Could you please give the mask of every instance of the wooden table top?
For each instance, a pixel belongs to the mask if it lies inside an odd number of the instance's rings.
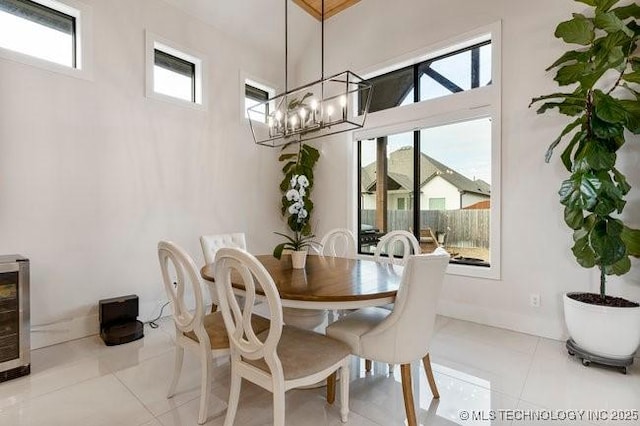
[[[263,264],[272,277],[279,291],[281,299],[295,301],[332,303],[339,302],[374,302],[378,299],[385,299],[394,298],[401,280],[402,266],[378,263],[372,260],[350,259],[312,255],[308,255],[305,269],[292,269],[290,255],[284,255],[280,261],[271,255],[260,255],[256,258]],[[201,275],[205,280],[213,282],[213,264],[207,264],[201,270]],[[233,287],[244,291],[243,285],[234,283]]]

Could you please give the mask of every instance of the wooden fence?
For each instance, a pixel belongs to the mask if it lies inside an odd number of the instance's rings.
[[[468,210],[421,210],[420,215],[420,229],[431,228],[435,235],[446,234],[446,245],[457,247],[474,247],[489,248],[490,222],[490,209],[470,209]],[[388,230],[409,230],[412,226],[412,210],[388,210]],[[375,227],[375,210],[362,210],[361,215],[362,223],[370,225]]]

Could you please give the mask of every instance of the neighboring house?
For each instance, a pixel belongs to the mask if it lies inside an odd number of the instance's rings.
[[[472,180],[432,158],[422,152],[420,176],[420,205],[422,210],[454,210],[468,208],[479,203],[489,209],[491,185],[480,179]],[[404,147],[391,153],[388,158],[387,191],[388,196],[387,205],[389,210],[403,210],[410,209],[413,202],[411,194],[413,189],[413,147]],[[362,190],[362,209],[376,209],[376,163],[374,162],[362,168],[361,180]]]

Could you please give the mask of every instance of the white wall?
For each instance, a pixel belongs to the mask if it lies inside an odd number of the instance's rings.
[[[159,239],[170,239],[182,245],[194,256],[198,266],[204,263],[197,237],[204,233],[246,231],[249,250],[258,253],[269,252],[275,243],[271,230],[280,230],[277,151],[255,146],[247,124],[240,117],[241,71],[277,84],[282,80],[282,65],[173,7],[158,0],[84,0],[93,8],[93,80],[87,81],[0,59],[0,253],[19,253],[31,258],[31,306],[34,348],[96,332],[98,299],[134,293],[139,295],[143,320],[159,313],[159,301],[165,300],[155,248]],[[210,105],[206,113],[144,97],[144,29],[206,55]]]
[[[570,12],[580,12],[581,5],[572,1],[540,0],[531,8],[532,2],[521,0],[436,0],[432,1],[410,0],[391,2],[384,0],[369,0],[359,3],[329,20],[326,27],[326,56],[328,72],[337,72],[349,68],[358,72],[502,19],[503,96],[502,111],[502,265],[501,281],[447,275],[439,311],[450,316],[556,338],[565,335],[562,317],[561,294],[569,290],[597,290],[597,272],[578,267],[570,251],[571,233],[563,222],[557,191],[565,173],[556,155],[551,166],[543,162],[545,149],[568,120],[551,115],[539,116],[527,106],[532,97],[557,90],[551,74],[544,71],[566,48],[552,36],[557,23],[570,17]],[[355,146],[346,135],[322,143],[322,155],[318,168],[314,200],[320,233],[330,228],[351,224],[355,206],[355,185],[349,171],[354,171]],[[634,187],[625,215],[635,227],[640,226],[640,170],[634,166],[640,163],[640,143],[628,143],[621,151],[621,167]],[[609,292],[640,300],[640,263],[633,259],[634,270],[624,277],[610,279]],[[300,73],[313,72],[319,65],[312,56],[303,58],[297,67]],[[529,308],[529,295],[535,293],[541,296],[541,308]]]

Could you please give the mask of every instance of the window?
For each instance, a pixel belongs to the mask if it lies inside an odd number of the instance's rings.
[[[373,89],[369,112],[374,112],[440,97],[489,85],[491,84],[491,41],[487,40],[471,46],[445,54],[375,77],[369,78],[373,85]]]
[[[413,233],[419,241],[423,252],[431,252],[439,241],[452,256],[449,273],[498,279],[500,275],[500,118],[499,25],[495,25],[474,39],[427,59],[369,79],[374,81],[374,112],[368,119],[369,128],[355,132],[354,137],[358,142],[357,158],[358,178],[358,231],[361,237],[365,226],[384,233],[395,230],[405,230]],[[372,246],[360,244],[359,252],[366,255],[373,250]],[[409,110],[403,106],[413,104]]]
[[[0,0],[0,48],[6,50],[2,56],[20,60],[29,63],[31,62],[15,55],[17,53],[72,69],[82,69],[80,42],[78,31],[80,20],[80,11],[58,1],[48,0],[33,1],[29,0]]]
[[[269,87],[251,80],[245,78],[244,85],[244,117],[249,119],[249,115],[248,109],[266,101],[275,94],[275,90]],[[252,116],[252,120],[266,123],[269,112],[269,104],[265,104],[260,107],[260,111],[251,111]]]
[[[445,210],[446,206],[446,198],[442,197],[437,198],[429,197],[428,200],[428,210]]]
[[[196,81],[195,77],[196,71],[196,64],[167,53],[157,48],[154,51],[154,91],[166,95],[187,101],[196,102]]]
[[[202,56],[187,51],[183,48],[179,48],[169,42],[147,32],[147,96],[185,105],[189,105],[201,108],[204,106],[203,71],[203,65]]]
[[[407,208],[406,202],[406,198],[398,198],[398,210],[403,210]]]

